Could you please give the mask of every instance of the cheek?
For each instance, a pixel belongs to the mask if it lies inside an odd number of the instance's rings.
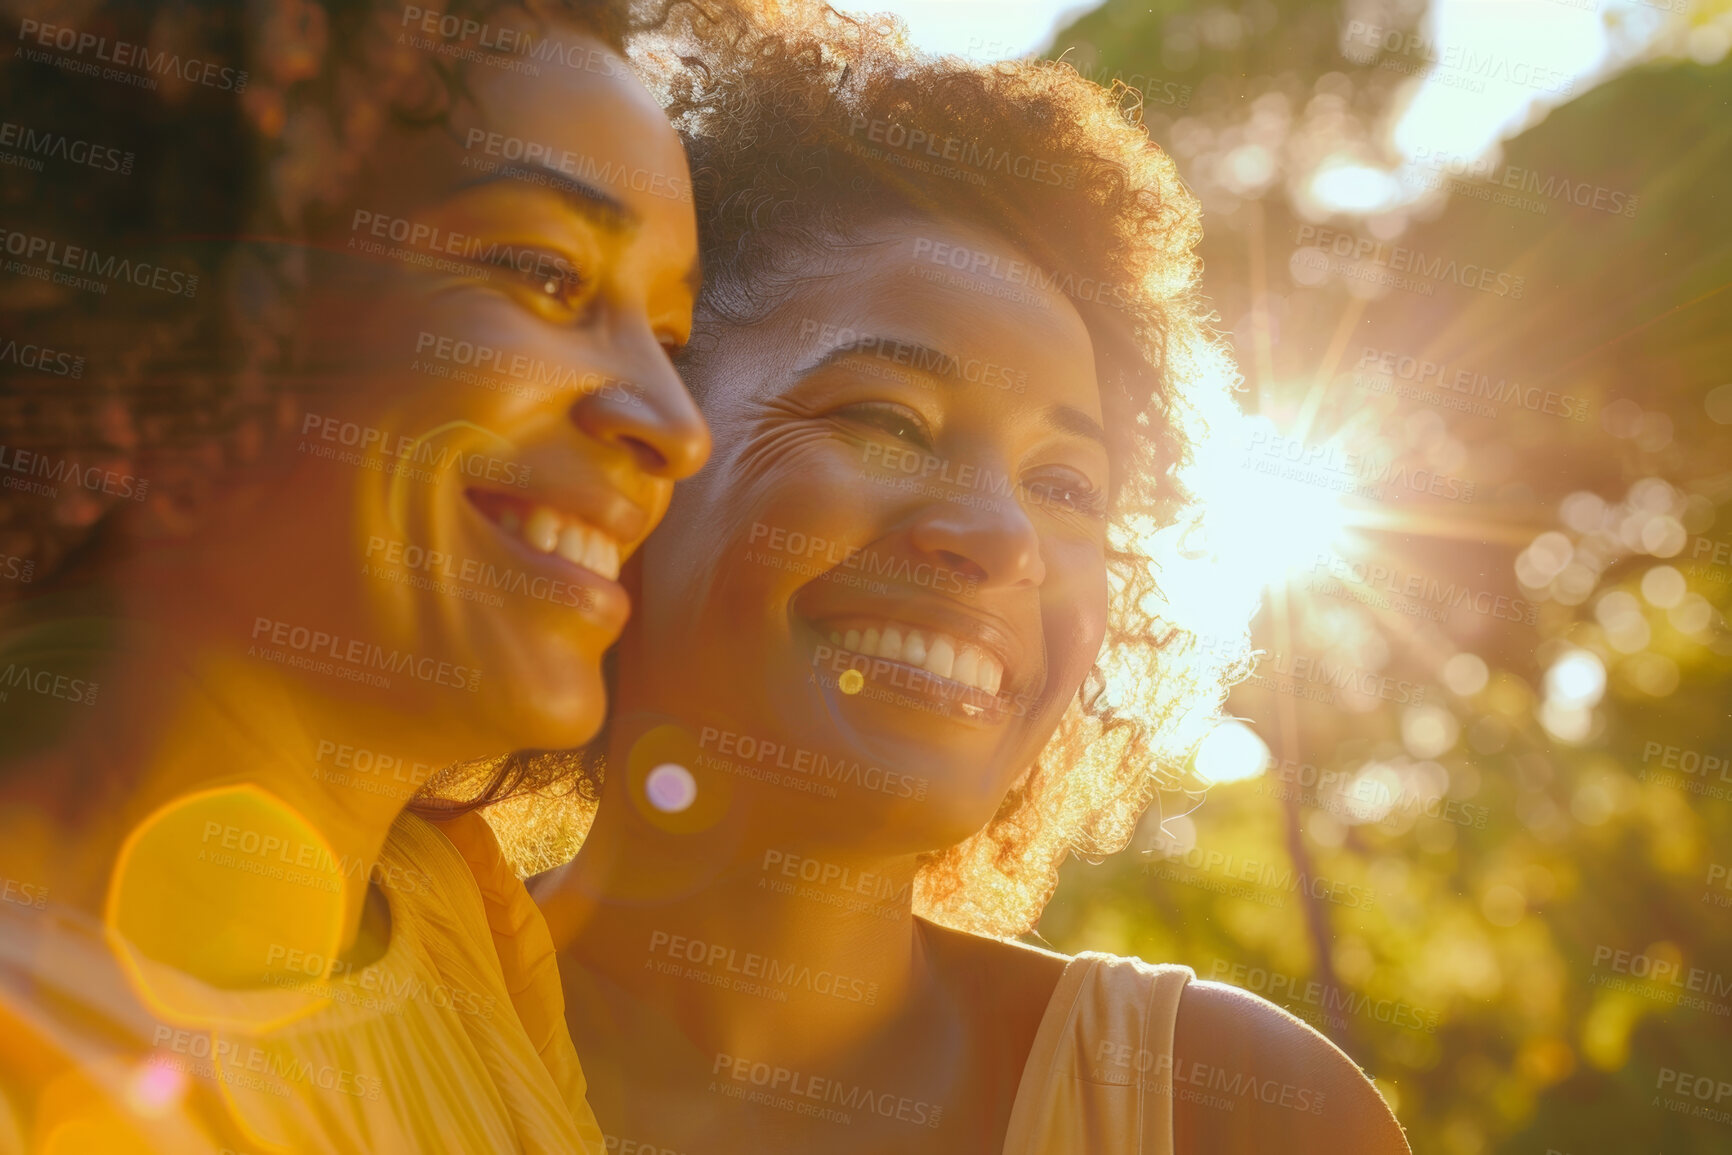
[[[1099,655],[1108,628],[1109,606],[1104,558],[1098,550],[1078,548],[1058,561],[1059,581],[1049,581],[1043,595],[1043,617],[1054,689],[1066,691],[1058,696],[1067,702]]]

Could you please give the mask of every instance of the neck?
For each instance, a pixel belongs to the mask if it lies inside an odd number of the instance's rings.
[[[717,823],[697,832],[671,833],[650,816],[646,803],[629,795],[628,773],[608,774],[599,811],[576,859],[540,880],[535,891],[564,960],[669,1014],[695,1046],[707,1053],[819,1060],[884,1029],[921,994],[924,943],[911,909],[916,856],[883,854],[804,840],[789,828],[786,799],[757,801],[741,790]],[[627,767],[627,750],[610,749],[609,765]],[[785,816],[777,828],[760,819],[771,813]]]
[[[252,880],[298,870],[315,884],[283,890],[291,904],[308,904],[308,893],[331,896],[316,918],[324,940],[340,950],[353,942],[362,919],[370,876],[392,823],[432,767],[450,760],[448,738],[422,723],[358,704],[339,682],[325,688],[320,679],[249,655],[247,638],[226,638],[211,622],[228,622],[222,606],[206,603],[207,614],[152,616],[87,596],[31,605],[0,636],[0,670],[75,665],[100,687],[89,702],[50,701],[14,690],[1,710],[54,706],[58,732],[41,734],[32,750],[6,742],[3,790],[7,818],[0,836],[0,870],[46,889],[55,904],[102,916],[113,897],[116,863],[131,836],[188,809],[175,844],[199,843],[171,861],[143,839],[132,846],[127,870],[175,881],[160,918],[189,926],[232,925],[238,914],[224,905],[258,899]],[[65,646],[32,647],[29,636],[60,630],[79,619],[92,623],[88,652],[70,655]],[[190,875],[192,856],[202,851],[224,862],[227,871],[204,865]],[[219,966],[213,977],[233,981],[234,971]],[[224,810],[243,790],[249,802]],[[251,943],[245,957],[266,954]]]

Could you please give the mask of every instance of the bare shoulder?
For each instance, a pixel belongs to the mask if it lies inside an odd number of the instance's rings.
[[[1301,1020],[1272,1003],[1237,987],[1198,980],[1187,985],[1177,1013],[1172,1074],[1177,1152],[1255,1152],[1277,1149],[1297,1155],[1327,1154],[1406,1155],[1410,1151],[1398,1122],[1370,1080],[1340,1048]]]
[[[993,939],[958,931],[922,919],[916,920],[935,966],[953,982],[986,994],[989,1002],[1001,1006],[1007,1002],[1043,1012],[1069,960],[1067,956],[1014,941]]]

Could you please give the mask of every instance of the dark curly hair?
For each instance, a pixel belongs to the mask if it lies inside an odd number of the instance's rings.
[[[724,330],[758,321],[798,290],[802,257],[848,243],[862,225],[894,216],[944,218],[980,225],[1010,240],[1041,267],[1035,278],[1068,294],[1092,335],[1113,460],[1115,497],[1109,554],[1113,615],[1108,644],[1053,741],[981,833],[925,863],[915,898],[922,914],[960,929],[992,934],[1020,933],[1034,924],[1068,852],[1101,853],[1122,848],[1154,792],[1215,721],[1232,660],[1174,626],[1157,584],[1150,533],[1185,516],[1192,497],[1184,482],[1209,413],[1226,413],[1235,375],[1198,298],[1200,213],[1171,162],[1140,126],[1137,93],[1120,85],[1105,91],[1062,63],[980,64],[916,53],[892,17],[856,19],[804,0],[759,4],[754,11],[698,0],[678,5],[638,58],[688,142],[706,278],[684,370],[701,397],[706,352]],[[520,756],[494,768],[482,795],[489,802],[538,787],[543,793],[492,813],[506,846],[528,870],[569,858],[587,821],[605,735],[584,754],[564,813],[548,789],[574,779],[571,756]]]
[[[121,282],[100,295],[31,275],[13,261],[0,276],[0,449],[62,484],[22,484],[8,473],[0,497],[0,604],[100,574],[112,554],[111,515],[128,500],[148,495],[190,505],[295,419],[295,306],[308,278],[305,239],[319,214],[339,209],[376,137],[393,124],[435,124],[462,90],[465,70],[488,54],[462,37],[437,37],[441,51],[398,41],[410,7],[381,0],[277,0],[264,4],[185,0],[26,0],[8,5],[19,47],[0,68],[0,245],[11,258],[51,243],[178,274],[183,293],[140,292]],[[427,0],[416,8],[458,32],[509,8],[573,26],[620,51],[636,19],[627,0]],[[93,59],[115,60],[123,44],[131,67],[98,68]]]

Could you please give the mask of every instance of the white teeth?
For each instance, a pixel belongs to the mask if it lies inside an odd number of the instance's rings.
[[[895,626],[891,625],[884,629],[879,645],[877,656],[889,660],[898,660],[902,659],[903,640],[900,632]]]
[[[977,678],[980,655],[979,651],[972,647],[965,647],[956,657],[951,677],[958,682],[972,686],[978,686]]]
[[[589,545],[589,534],[581,527],[573,525],[566,525],[559,531],[557,543],[554,551],[567,560],[579,565],[585,564],[585,558]]]
[[[976,682],[977,687],[991,694],[997,694],[1001,683],[1003,668],[1001,663],[996,659],[982,654]]]
[[[609,580],[617,579],[620,562],[619,542],[603,531],[576,521],[567,521],[557,512],[545,506],[535,506],[525,522],[521,522],[515,510],[507,509],[500,514],[498,525],[507,532],[515,534],[542,553],[554,553]]]
[[[582,564],[593,572],[610,580],[617,578],[619,566],[619,550],[617,542],[599,530],[589,529],[588,534],[590,540]]]
[[[560,517],[550,509],[538,505],[533,511],[523,530],[523,538],[529,544],[544,553],[551,553],[557,548],[561,527]]]
[[[927,633],[888,622],[883,628],[850,629],[843,633],[831,631],[829,641],[845,650],[871,657],[899,661],[921,668],[934,675],[967,685],[990,694],[997,694],[1002,681],[1003,664],[972,645],[964,645],[951,636],[943,633]]]
[[[927,655],[925,665],[928,671],[938,676],[948,678],[952,677],[955,656],[953,642],[947,635],[938,635],[933,641]]]

